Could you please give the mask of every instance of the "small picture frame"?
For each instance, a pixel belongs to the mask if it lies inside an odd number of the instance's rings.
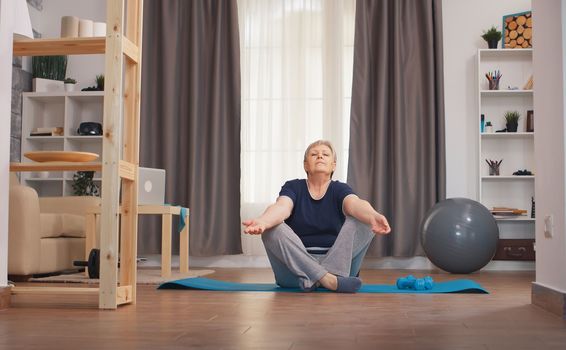
[[[527,11],[503,16],[502,25],[502,30],[503,34],[502,43],[502,48],[532,48],[532,11]]]

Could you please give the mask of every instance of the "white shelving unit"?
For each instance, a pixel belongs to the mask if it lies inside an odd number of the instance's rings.
[[[532,75],[532,49],[480,49],[477,54],[478,92],[478,113],[479,177],[479,201],[487,207],[510,207],[528,210],[526,216],[507,218],[497,218],[501,239],[534,239],[535,221],[531,216],[531,198],[535,198],[534,187],[534,180],[536,173],[534,166],[534,132],[526,132],[527,110],[533,110],[533,91],[522,89]],[[521,115],[517,133],[494,132],[505,128],[504,115],[506,111],[518,111]],[[486,72],[499,70],[502,75],[499,86],[500,90],[488,90],[488,82],[485,76]],[[502,160],[499,176],[490,176],[486,159]],[[480,125],[481,114],[485,114],[485,121],[492,121],[494,133],[482,133]],[[524,169],[530,170],[534,176],[517,176],[512,173]],[[538,120],[535,112],[535,133]]]
[[[29,92],[23,94],[21,157],[22,162],[31,162],[24,156],[25,152],[46,150],[61,151],[79,151],[90,152],[102,155],[102,136],[84,136],[78,135],[77,130],[81,122],[97,122],[102,124],[103,116],[104,91],[91,91],[85,92],[77,91],[75,92]],[[74,172],[23,172],[20,177],[23,184],[35,188],[40,196],[65,196],[73,194],[72,183]],[[40,127],[63,127],[64,131],[63,136],[30,136],[30,132]],[[101,175],[98,171],[94,176],[94,180],[100,185]]]

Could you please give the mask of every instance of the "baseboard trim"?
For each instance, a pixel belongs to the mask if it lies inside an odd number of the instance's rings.
[[[532,285],[532,289],[531,300],[532,304],[537,306],[560,317],[566,321],[566,293],[559,291],[553,289],[543,285],[533,282]]]
[[[0,310],[6,309],[10,307],[11,297],[11,287],[0,287]]]

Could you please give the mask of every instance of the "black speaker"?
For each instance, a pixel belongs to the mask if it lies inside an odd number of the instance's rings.
[[[80,135],[94,136],[95,135],[102,135],[102,126],[100,123],[94,122],[81,122],[79,126],[77,133]]]

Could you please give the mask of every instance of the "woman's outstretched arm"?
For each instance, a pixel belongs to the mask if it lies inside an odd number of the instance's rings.
[[[387,220],[384,216],[376,211],[369,202],[361,199],[357,196],[352,194],[345,197],[343,205],[345,214],[353,217],[369,225],[374,233],[379,234],[388,234],[391,230],[391,229]]]
[[[260,217],[253,219],[243,221],[242,223],[245,227],[244,232],[248,234],[262,234],[266,230],[278,225],[290,216],[293,208],[293,201],[288,197],[284,196],[280,196],[274,204],[270,205]]]

